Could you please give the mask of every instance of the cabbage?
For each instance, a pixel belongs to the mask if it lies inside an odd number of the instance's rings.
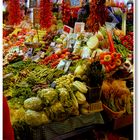
[[[97,37],[96,36],[92,36],[92,38],[91,36],[87,42],[87,46],[91,49],[96,49],[99,45],[99,41]]]
[[[39,91],[38,90],[38,95],[46,106],[52,105],[56,102],[58,101],[58,93],[54,90],[56,89],[50,88],[46,88],[48,89],[43,89]]]
[[[78,104],[82,104],[86,102],[86,98],[85,95],[78,91],[77,91],[75,95],[77,99],[78,103]]]
[[[46,112],[38,112],[31,110],[27,110],[25,113],[25,121],[28,125],[35,126],[39,126],[43,124],[45,124],[49,122],[49,120],[46,114],[44,113]]]
[[[27,99],[24,101],[24,107],[27,109],[36,110],[40,110],[42,107],[42,102],[40,98],[36,97],[32,97]]]

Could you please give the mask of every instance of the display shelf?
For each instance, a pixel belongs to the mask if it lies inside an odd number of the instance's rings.
[[[88,115],[82,115],[75,117],[68,118],[68,119],[62,122],[55,122],[45,125],[40,126],[40,127],[31,128],[30,131],[30,135],[26,138],[27,140],[29,136],[31,140],[61,140],[75,136],[88,131],[95,128],[96,126],[100,125],[104,125],[104,121],[100,112],[96,112],[98,113],[92,113]],[[21,140],[25,140],[23,139],[21,138]]]

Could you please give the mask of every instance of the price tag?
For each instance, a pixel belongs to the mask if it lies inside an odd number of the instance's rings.
[[[64,25],[63,30],[64,33],[67,34],[68,34],[73,32],[73,28],[70,27],[66,25]]]
[[[74,33],[79,33],[83,32],[85,27],[85,23],[81,22],[76,22],[74,28]]]
[[[12,49],[10,49],[9,53],[14,53],[15,52],[19,53],[20,51],[19,46],[17,46],[13,47]]]
[[[66,61],[64,70],[65,74],[68,70],[70,66],[72,61],[71,60],[67,60],[69,61]]]
[[[66,63],[66,60],[61,60],[58,65],[57,68],[57,69],[61,70],[65,70],[64,69]]]
[[[70,0],[70,3],[71,7],[81,7],[82,5],[82,0]]]

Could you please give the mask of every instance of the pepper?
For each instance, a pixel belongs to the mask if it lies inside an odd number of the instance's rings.
[[[110,62],[111,60],[111,55],[105,55],[104,58],[105,63],[106,62]]]
[[[105,52],[100,54],[100,59],[104,59],[105,54],[106,55],[110,55],[112,53],[108,52]]]
[[[110,64],[107,66],[111,69],[109,70],[114,70],[116,68],[116,64],[114,63]]]
[[[110,70],[109,66],[105,66],[105,68],[106,72],[110,72]]]
[[[122,60],[118,59],[116,61],[116,66],[120,66],[121,65],[121,61]]]
[[[123,40],[122,43],[125,47],[126,46],[128,45],[128,41],[127,40]]]
[[[111,58],[114,59],[120,58],[122,56],[118,53],[115,52],[111,54]]]

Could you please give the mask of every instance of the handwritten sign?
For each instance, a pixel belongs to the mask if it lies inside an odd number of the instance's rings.
[[[73,32],[73,28],[70,27],[66,25],[64,25],[63,30],[64,33],[68,34]]]
[[[71,7],[81,7],[82,3],[82,1],[80,0],[70,0],[70,3]]]
[[[85,27],[85,23],[81,22],[76,22],[74,28],[74,33],[76,33],[83,32]]]
[[[29,8],[33,8],[37,7],[37,0],[30,0],[29,3]]]
[[[33,11],[33,22],[34,26],[37,24],[39,24],[40,20],[39,8],[34,8]]]

